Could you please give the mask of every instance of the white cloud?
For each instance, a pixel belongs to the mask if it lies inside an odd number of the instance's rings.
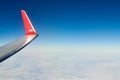
[[[23,50],[7,60],[5,62],[1,63],[0,64],[0,80],[39,80],[120,80],[120,76],[119,78],[120,72],[120,65],[119,58],[117,55],[111,54],[115,56],[112,56],[106,53],[106,56],[104,56],[100,54],[95,54],[93,55],[92,53],[88,54],[74,52],[69,53],[63,52],[52,52],[39,51],[42,50],[37,48],[35,49],[34,47],[34,51],[32,48],[28,47]]]

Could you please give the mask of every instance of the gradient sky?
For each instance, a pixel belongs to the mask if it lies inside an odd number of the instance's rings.
[[[43,47],[48,47],[48,48],[52,46],[53,48],[56,47],[61,47],[70,49],[74,48],[78,48],[84,47],[84,49],[93,47],[94,48],[102,48],[113,49],[120,48],[120,1],[118,0],[1,0],[0,3],[0,26],[1,24],[0,31],[0,35],[1,37],[0,44],[4,44],[18,38],[24,34],[24,30],[23,23],[21,17],[20,10],[23,9],[27,12],[35,28],[38,32],[40,37],[35,40],[32,45],[37,45]]]
[[[26,11],[39,35],[39,37],[34,40],[31,44],[21,51],[7,60],[0,64],[0,80],[120,80],[120,23],[120,0],[0,0],[0,45],[2,45],[19,38],[25,34],[23,23],[20,12],[20,10],[24,9]]]

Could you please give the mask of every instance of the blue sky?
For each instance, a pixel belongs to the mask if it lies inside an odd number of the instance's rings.
[[[13,56],[4,62],[0,66],[0,80],[20,80],[18,79],[25,80],[53,80],[81,80],[79,79],[86,80],[120,80],[120,23],[120,0],[0,0],[0,45],[2,45],[19,38],[25,33],[21,16],[20,11],[22,8],[26,11],[39,35],[39,37],[34,40],[31,44],[17,54]]]
[[[10,0],[12,1],[6,0],[2,1],[0,1],[0,23],[1,27],[0,28],[1,43],[6,43],[13,40],[18,38],[24,34],[24,29],[21,17],[20,10],[22,9],[26,10],[26,11],[32,22],[39,34],[39,38],[31,45],[38,45],[38,44],[42,46],[54,46],[52,47],[59,46],[64,46],[68,47],[73,46],[78,48],[83,46],[86,47],[91,47],[89,46],[95,47],[99,47],[99,46],[103,47],[107,46],[108,47],[112,47],[116,48],[116,46],[119,47],[120,43],[120,36],[119,38],[120,32],[120,1],[116,0]]]

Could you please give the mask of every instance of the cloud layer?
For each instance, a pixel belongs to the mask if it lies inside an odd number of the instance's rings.
[[[88,55],[89,54],[73,52],[72,53],[56,52],[44,52],[39,49],[33,50],[31,49],[33,48],[28,47],[24,50],[23,50],[7,60],[5,62],[1,63],[0,64],[0,80],[120,80],[119,74],[120,76],[120,71],[119,67],[120,67],[119,57],[116,55],[113,56],[106,54],[106,56],[101,55],[96,53],[96,54],[93,55],[92,53]],[[29,51],[30,49],[32,50],[30,51]]]

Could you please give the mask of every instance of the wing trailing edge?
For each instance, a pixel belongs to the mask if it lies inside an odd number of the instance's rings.
[[[0,62],[4,61],[5,60],[16,53],[22,49],[26,46],[38,36],[38,35],[33,26],[29,18],[24,10],[21,10],[21,13],[24,25],[26,33],[23,37],[19,38],[19,39],[9,43],[1,47],[0,48]]]

